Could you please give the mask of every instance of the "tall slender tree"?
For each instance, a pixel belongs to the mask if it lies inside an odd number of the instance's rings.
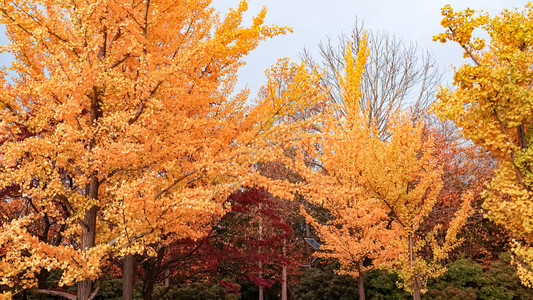
[[[469,197],[465,197],[461,208],[456,214],[448,229],[444,241],[437,241],[434,231],[423,233],[420,229],[425,219],[433,209],[442,185],[442,168],[437,165],[432,137],[428,135],[423,123],[415,121],[408,113],[392,114],[385,133],[368,117],[369,109],[360,108],[360,98],[364,96],[361,90],[361,78],[367,57],[366,40],[363,35],[358,56],[354,58],[349,44],[345,56],[346,68],[344,74],[338,78],[342,99],[342,109],[346,116],[340,119],[335,116],[325,117],[318,145],[312,155],[315,163],[306,165],[307,170],[303,170],[305,184],[302,193],[316,204],[325,208],[330,213],[325,223],[310,216],[308,218],[316,228],[326,251],[320,255],[339,259],[342,271],[359,279],[359,297],[364,298],[364,272],[373,267],[387,267],[398,271],[404,288],[412,293],[415,300],[420,299],[428,278],[440,275],[445,270],[437,263],[446,258],[450,251],[459,244],[457,233],[465,222],[470,210]],[[432,257],[419,257],[418,252],[426,245],[432,249]]]

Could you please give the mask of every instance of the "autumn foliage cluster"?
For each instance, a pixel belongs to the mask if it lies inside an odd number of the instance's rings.
[[[297,64],[281,58],[266,73],[266,82],[255,98],[250,99],[248,90],[236,91],[237,71],[245,62],[245,57],[265,39],[291,32],[290,28],[264,24],[266,9],[246,21],[247,1],[221,16],[207,0],[98,0],[11,0],[0,3],[0,19],[11,42],[0,49],[14,56],[14,62],[0,71],[0,297],[7,299],[45,299],[50,296],[71,299],[222,299],[247,298],[288,299],[299,291],[288,286],[304,286],[312,268],[323,266],[356,279],[358,299],[365,299],[370,278],[394,273],[393,288],[418,300],[428,295],[450,295],[438,280],[451,277],[449,266],[471,263],[490,269],[507,249],[512,249],[511,276],[516,272],[524,285],[533,286],[533,231],[531,125],[533,5],[528,5],[524,12],[506,11],[494,18],[468,10],[455,13],[449,5],[442,9],[445,32],[434,39],[459,43],[471,61],[455,71],[454,87],[441,87],[429,112],[422,102],[401,103],[407,92],[373,99],[371,82],[364,75],[385,56],[374,56],[373,40],[363,31],[353,43],[343,43],[338,69],[333,73],[307,60]],[[489,33],[490,41],[472,35],[477,27]],[[417,83],[398,86],[384,79],[390,90],[412,87]],[[310,237],[318,241],[320,249],[311,248]],[[427,83],[428,70],[420,78]]]

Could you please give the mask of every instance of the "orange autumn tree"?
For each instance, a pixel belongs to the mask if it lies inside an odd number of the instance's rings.
[[[439,101],[434,108],[439,117],[451,120],[461,129],[463,135],[488,151],[497,158],[498,165],[495,174],[485,193],[484,207],[488,210],[488,218],[509,230],[514,238],[513,250],[516,255],[514,262],[518,269],[518,274],[524,284],[533,287],[533,186],[531,134],[532,130],[533,62],[533,4],[528,3],[523,11],[514,10],[505,10],[493,18],[484,12],[478,13],[471,9],[455,12],[449,4],[443,8],[441,25],[445,28],[445,32],[435,36],[434,40],[457,43],[464,49],[463,56],[469,59],[469,63],[455,69],[453,87],[442,87],[438,96]],[[476,35],[480,31],[484,31],[485,36]],[[483,36],[490,37],[487,42]]]
[[[346,119],[340,121],[334,117],[326,118],[322,130],[324,134],[324,142],[316,141],[317,147],[324,155],[315,152],[309,155],[314,159],[307,163],[312,172],[307,175],[306,181],[310,183],[301,192],[309,202],[325,209],[329,216],[325,225],[304,212],[308,221],[315,229],[321,241],[322,256],[334,258],[340,262],[340,273],[350,275],[358,279],[359,291],[359,298],[364,300],[364,273],[374,266],[364,263],[372,259],[376,266],[399,254],[386,244],[394,238],[394,232],[387,225],[387,208],[381,205],[378,199],[369,196],[362,186],[362,178],[358,173],[364,160],[361,154],[367,141],[367,134],[372,134],[360,116],[359,101],[361,94],[359,90],[360,79],[367,59],[366,41],[364,38],[355,62],[349,46],[346,52],[346,75],[338,78],[343,88],[342,96],[346,107]]]
[[[466,199],[450,225],[444,242],[435,238],[435,230],[426,235],[420,231],[422,223],[432,210],[442,185],[442,170],[436,163],[431,135],[427,134],[423,123],[414,121],[406,114],[396,114],[391,120],[388,132],[391,138],[381,139],[376,127],[359,106],[361,94],[359,87],[361,75],[366,60],[365,39],[355,60],[348,46],[346,52],[346,67],[344,75],[339,77],[346,118],[325,117],[321,138],[313,157],[317,163],[310,165],[303,173],[307,183],[301,192],[313,203],[326,209],[329,217],[326,223],[307,215],[308,220],[314,225],[321,240],[324,251],[319,255],[338,259],[341,265],[341,273],[347,273],[359,279],[359,296],[364,299],[363,280],[364,272],[373,267],[384,267],[396,270],[402,280],[402,287],[413,293],[414,299],[419,299],[428,278],[440,275],[445,270],[438,262],[443,260],[453,248],[459,244],[456,235],[466,219],[470,210],[470,202]],[[428,258],[417,255],[425,247],[431,247],[433,256]],[[372,259],[372,265],[364,264]]]
[[[100,288],[92,282],[100,276],[109,256],[118,257],[140,252],[154,253],[153,245],[164,242],[163,236],[198,238],[205,233],[212,220],[224,212],[223,202],[232,190],[256,180],[250,166],[256,159],[271,158],[270,148],[262,147],[263,136],[271,129],[255,125],[270,119],[267,107],[259,103],[252,114],[246,105],[247,91],[232,96],[237,70],[243,63],[242,58],[257,46],[261,40],[286,32],[286,28],[262,25],[267,10],[261,10],[248,28],[242,25],[243,15],[247,8],[246,0],[221,19],[208,0],[190,0],[178,2],[167,0],[142,0],[138,1],[106,0],[97,1],[13,0],[0,3],[0,22],[4,24],[11,43],[1,49],[15,55],[15,62],[1,73],[0,112],[0,163],[3,169],[0,179],[0,189],[14,183],[20,185],[20,193],[38,207],[36,211],[3,224],[0,234],[0,283],[16,291],[35,287],[35,274],[42,268],[62,271],[60,285],[77,285],[77,295],[33,288],[34,292],[80,299],[93,299]],[[65,227],[63,244],[54,245],[41,241],[28,230],[42,214],[46,214]],[[34,135],[21,141],[21,128],[27,128]],[[11,82],[7,78],[8,72],[15,74]]]

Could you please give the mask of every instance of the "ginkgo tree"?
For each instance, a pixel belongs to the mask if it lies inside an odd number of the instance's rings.
[[[265,8],[246,26],[241,25],[248,4],[244,0],[221,19],[208,0],[143,0],[135,1],[113,0],[90,1],[44,0],[13,0],[0,3],[0,19],[11,42],[1,49],[14,55],[15,61],[1,72],[0,111],[0,161],[1,167],[0,190],[14,183],[20,187],[20,194],[38,208],[33,212],[3,223],[0,233],[0,284],[11,288],[11,292],[34,288],[30,291],[76,299],[92,299],[97,295],[99,286],[93,282],[100,277],[108,256],[120,257],[143,252],[155,254],[154,244],[165,243],[165,236],[196,239],[205,234],[212,221],[225,211],[224,200],[235,189],[256,181],[257,175],[250,166],[256,161],[272,158],[272,147],[261,147],[271,127],[259,126],[271,119],[269,107],[259,103],[251,110],[246,104],[247,90],[233,95],[237,69],[243,64],[243,58],[264,39],[287,32],[287,28],[264,25]],[[57,245],[40,240],[29,230],[44,213],[64,228],[64,242]],[[60,285],[77,285],[77,295],[53,290],[36,289],[35,274],[44,269],[61,271]],[[33,136],[21,140],[22,128],[29,130]]]
[[[383,139],[378,130],[359,106],[361,102],[360,81],[366,59],[366,40],[363,36],[358,55],[354,58],[349,44],[346,49],[344,74],[338,76],[346,117],[340,119],[334,115],[325,116],[313,157],[315,164],[307,164],[308,168],[301,171],[305,179],[302,192],[311,202],[326,209],[329,215],[325,222],[307,214],[307,218],[315,227],[325,250],[319,255],[338,259],[341,265],[341,272],[359,278],[359,298],[364,299],[363,278],[366,271],[374,267],[385,267],[398,272],[403,288],[413,293],[414,299],[419,299],[428,278],[435,277],[443,273],[445,269],[439,264],[460,241],[456,236],[471,210],[469,197],[465,197],[461,209],[457,212],[446,233],[445,239],[438,241],[436,237],[437,228],[429,232],[421,232],[421,225],[432,210],[442,186],[442,168],[438,166],[434,153],[433,139],[422,122],[416,122],[406,113],[395,114],[389,124],[387,138]],[[417,254],[424,248],[431,248],[432,257],[424,257]]]
[[[449,4],[443,8],[441,25],[445,28],[445,32],[435,36],[434,40],[458,43],[464,51],[464,57],[471,61],[455,69],[453,87],[442,87],[438,95],[439,101],[434,107],[435,112],[442,118],[452,120],[461,129],[464,136],[490,151],[498,159],[498,167],[492,180],[485,193],[486,199],[484,205],[488,210],[488,216],[497,223],[502,225],[512,233],[515,239],[514,244],[515,262],[523,283],[529,286],[533,286],[533,199],[533,175],[531,168],[533,161],[531,142],[533,85],[533,20],[533,4],[528,3],[523,11],[515,10],[505,10],[492,18],[485,12],[477,13],[471,9],[455,12]],[[483,35],[475,35],[481,31],[490,38],[487,43]]]

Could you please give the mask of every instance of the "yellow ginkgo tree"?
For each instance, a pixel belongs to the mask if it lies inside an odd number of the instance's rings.
[[[442,186],[442,170],[437,164],[431,135],[422,122],[414,122],[407,113],[397,113],[391,120],[385,139],[359,106],[361,102],[360,81],[366,59],[366,41],[363,37],[358,55],[355,59],[348,46],[346,52],[345,72],[337,78],[342,89],[344,119],[335,115],[325,116],[319,136],[316,140],[316,150],[309,155],[313,162],[301,171],[306,181],[301,191],[310,202],[325,209],[328,216],[326,221],[316,218],[306,213],[308,221],[314,226],[325,250],[319,255],[338,259],[342,271],[359,279],[359,298],[364,299],[364,274],[369,268],[381,267],[397,271],[403,288],[413,293],[414,299],[419,299],[428,279],[442,274],[444,269],[438,262],[446,258],[450,251],[461,242],[457,238],[458,231],[465,222],[470,210],[470,203],[467,198],[451,223],[444,239],[436,239],[437,228],[428,233],[421,228],[423,223],[432,210]],[[422,249],[430,249],[431,256],[419,255]]]
[[[438,96],[439,101],[434,107],[435,112],[442,118],[452,120],[461,130],[464,136],[491,152],[498,159],[498,168],[493,179],[485,193],[484,207],[488,209],[488,216],[497,223],[511,231],[515,238],[513,250],[516,255],[514,260],[523,283],[533,287],[533,148],[531,144],[533,117],[533,4],[528,3],[523,11],[514,10],[505,10],[494,17],[469,9],[457,12],[449,5],[443,7],[441,24],[446,30],[433,38],[442,42],[450,41],[458,44],[464,49],[464,57],[470,61],[455,69],[453,88],[443,86]],[[482,32],[489,38],[488,43],[483,36],[476,36],[475,31]]]

